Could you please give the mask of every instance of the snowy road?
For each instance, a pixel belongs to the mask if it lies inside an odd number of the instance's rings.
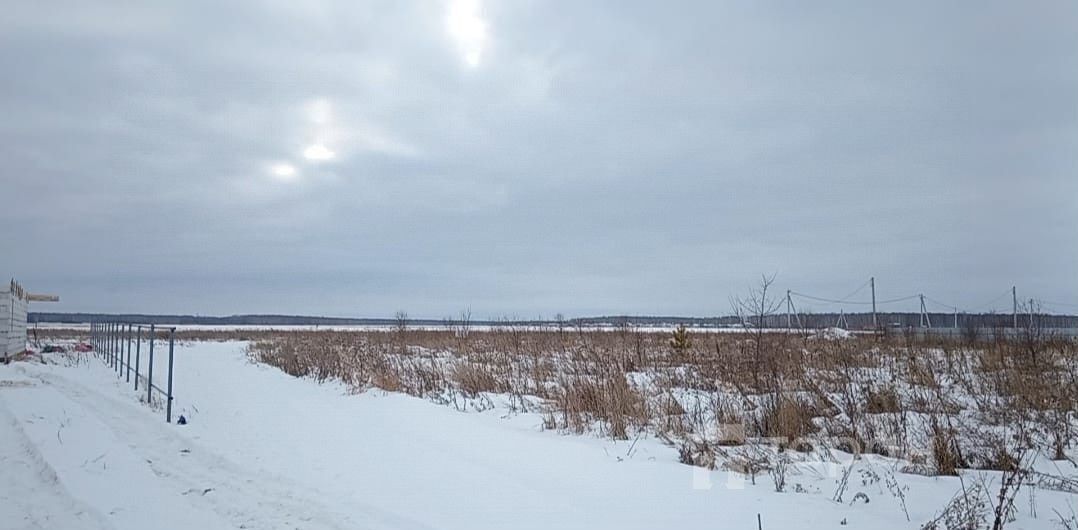
[[[634,444],[540,431],[541,417],[531,414],[504,417],[504,412],[466,413],[406,396],[373,392],[353,396],[340,386],[296,379],[246,360],[241,343],[195,343],[177,348],[177,410],[192,420],[187,426],[165,424],[162,414],[139,402],[139,395],[93,358],[64,364],[15,363],[0,369],[0,528],[387,528],[397,529],[616,528],[755,528],[757,512],[762,514],[765,528],[837,528],[902,528],[915,527],[879,483],[863,488],[874,502],[850,506],[829,501],[835,480],[824,468],[791,477],[805,492],[775,494],[764,476],[758,486],[745,486],[737,474],[699,471],[677,463],[676,451],[648,438]],[[958,488],[957,479],[904,476],[913,522],[928,520]],[[1067,504],[1065,494],[1037,492],[1043,511]],[[1052,528],[1051,520],[1043,517],[1015,527]]]
[[[28,528],[145,528],[148,521],[170,528],[350,528],[371,526],[367,517],[362,525],[322,505],[307,488],[300,488],[279,477],[243,468],[209,451],[161,421],[112,393],[97,391],[69,379],[16,366],[18,375],[0,391],[0,421],[4,426],[0,440],[0,465],[17,471],[5,480],[3,492],[17,491],[4,509],[5,522],[24,516],[22,525]]]

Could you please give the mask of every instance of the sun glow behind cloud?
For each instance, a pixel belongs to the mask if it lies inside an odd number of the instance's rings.
[[[312,161],[325,161],[333,159],[335,157],[335,153],[324,145],[320,143],[316,143],[307,147],[303,152],[304,159],[305,158]]]
[[[455,42],[462,55],[462,59],[467,66],[474,68],[479,66],[487,40],[487,23],[480,15],[480,5],[479,0],[451,0],[446,21],[447,30]]]
[[[290,182],[296,180],[298,177],[298,170],[291,164],[283,162],[278,162],[270,165],[268,169],[271,176],[273,176],[276,180],[284,182]]]

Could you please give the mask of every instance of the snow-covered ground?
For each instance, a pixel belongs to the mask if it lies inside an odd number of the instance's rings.
[[[292,378],[274,368],[249,363],[243,342],[180,344],[176,356],[176,412],[191,421],[186,425],[165,424],[163,412],[141,403],[139,394],[91,355],[74,363],[72,355],[45,357],[50,363],[22,362],[0,367],[0,528],[272,528],[551,529],[756,528],[758,513],[765,529],[806,528],[916,528],[933,517],[961,487],[960,478],[893,474],[905,495],[909,521],[887,481],[896,463],[870,455],[857,462],[842,504],[832,500],[844,462],[801,464],[789,475],[787,492],[777,493],[765,473],[752,485],[739,473],[703,470],[678,463],[677,451],[652,438],[618,442],[541,430],[541,414],[507,415],[503,408],[465,413],[417,398],[377,391],[354,395],[342,386]],[[1030,488],[1020,494],[1013,528],[1058,529],[1056,512],[1071,515],[1078,505],[1071,493]],[[1073,463],[1045,463],[1061,474],[1074,476]],[[963,482],[980,481],[980,473],[966,472]],[[985,481],[998,480],[998,474],[985,473]]]

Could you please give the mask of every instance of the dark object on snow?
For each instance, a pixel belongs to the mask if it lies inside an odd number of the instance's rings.
[[[46,353],[62,353],[66,351],[63,346],[55,345],[46,345],[41,352]]]
[[[188,423],[187,422],[186,418],[182,415],[181,414],[177,422],[178,425],[185,425]]]
[[[84,353],[88,352],[93,351],[93,347],[88,344],[84,343],[79,343],[73,348],[77,352]]]

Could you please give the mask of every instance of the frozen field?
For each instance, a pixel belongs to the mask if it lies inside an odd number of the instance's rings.
[[[680,464],[676,450],[651,437],[619,442],[542,430],[541,414],[509,414],[500,406],[485,412],[462,412],[417,398],[379,391],[351,394],[343,386],[290,377],[274,368],[250,363],[243,344],[198,342],[177,346],[175,411],[190,420],[186,426],[165,424],[162,412],[139,402],[139,395],[94,357],[46,356],[48,364],[22,362],[0,367],[0,524],[4,528],[264,528],[553,529],[756,528],[758,513],[764,529],[807,528],[917,528],[934,517],[965,482],[997,480],[998,473],[963,472],[963,477],[931,477],[893,473],[895,461],[867,455],[855,465],[843,503],[832,501],[847,454],[834,463],[802,463],[790,472],[788,491],[778,494],[765,473],[752,485],[739,473],[705,470]],[[1030,487],[1019,495],[1013,528],[1054,529],[1078,507],[1071,493]],[[892,475],[905,490],[909,520],[883,477]],[[1042,461],[1037,465],[1054,474],[1076,476],[1072,463]]]

